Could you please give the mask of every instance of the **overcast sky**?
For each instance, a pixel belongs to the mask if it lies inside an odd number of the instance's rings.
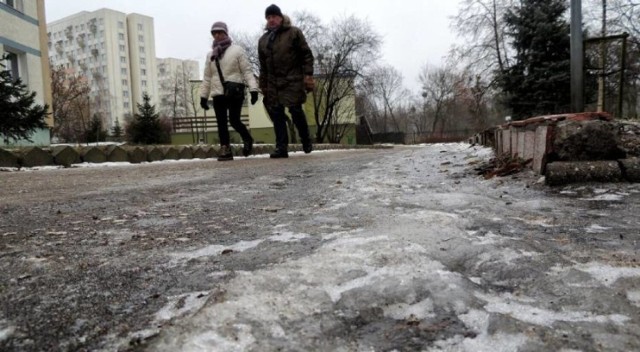
[[[412,0],[408,1],[374,0],[318,0],[314,1],[282,0],[275,2],[285,14],[305,10],[320,17],[326,25],[336,17],[353,15],[369,21],[372,26],[383,38],[383,60],[402,72],[405,86],[416,92],[418,88],[417,77],[422,66],[426,64],[439,65],[455,39],[449,27],[449,17],[456,14],[458,0]],[[243,0],[184,0],[176,2],[170,1],[144,0],[45,0],[47,22],[51,22],[81,11],[93,11],[104,7],[126,13],[140,13],[154,18],[157,57],[164,58],[168,57],[199,60],[201,67],[210,45],[210,27],[213,22],[221,20],[227,22],[232,37],[234,31],[253,33],[261,30],[265,25],[264,10],[273,1]]]

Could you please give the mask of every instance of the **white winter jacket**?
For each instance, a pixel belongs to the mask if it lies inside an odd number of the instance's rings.
[[[225,51],[224,55],[219,61],[220,65],[225,81],[230,81],[238,83],[243,83],[247,85],[250,91],[258,91],[258,87],[253,73],[245,52],[243,48],[235,44],[231,44]],[[212,50],[206,56],[203,80],[200,89],[200,96],[207,99],[211,96],[224,95],[223,88],[218,73],[215,61],[211,61]]]

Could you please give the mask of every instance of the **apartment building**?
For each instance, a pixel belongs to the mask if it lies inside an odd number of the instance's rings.
[[[92,12],[84,11],[47,24],[49,58],[52,66],[62,66],[86,77],[91,88],[90,99],[90,109],[92,115],[96,114],[101,117],[106,128],[111,129],[118,120],[122,127],[126,119],[136,113],[136,104],[141,102],[144,91],[150,95],[152,104],[158,104],[158,86],[155,48],[154,21],[152,17],[136,14],[128,14],[104,8]]]
[[[173,58],[157,58],[159,93],[159,102],[157,111],[163,116],[172,118],[177,117],[181,117],[192,116],[195,108],[199,106],[199,92],[195,91],[195,86],[190,82],[198,79],[201,74],[198,61],[194,60],[184,60]]]
[[[29,90],[36,92],[36,103],[41,104],[47,104],[51,107],[51,89],[46,38],[46,25],[44,0],[25,1],[21,0],[0,0],[0,55],[7,54],[7,59],[4,64],[14,77],[20,77]],[[49,129],[37,130],[31,137],[32,142],[24,141],[12,141],[11,145],[36,145],[45,146],[50,144],[50,134]],[[53,122],[49,115],[46,122],[51,127]]]

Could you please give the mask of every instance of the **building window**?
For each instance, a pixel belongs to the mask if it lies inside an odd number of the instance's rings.
[[[121,52],[124,52],[126,49],[125,45],[121,45],[123,44],[119,45],[119,48]]]
[[[9,72],[13,80],[20,78],[20,73],[19,58],[17,54],[10,52],[7,54],[7,58],[5,62],[6,68]]]
[[[138,37],[139,41],[143,42],[144,40],[144,36],[140,35]]]
[[[118,28],[123,29],[124,27],[124,22],[122,21],[118,21]]]
[[[119,33],[118,36],[119,40],[123,40],[125,39],[124,34],[125,33]]]
[[[129,97],[129,92],[125,90],[124,92],[123,90],[123,97]]]
[[[124,108],[128,109],[130,106],[129,102],[124,102],[123,105]]]
[[[137,26],[139,31],[142,31],[143,29],[143,25],[142,24],[138,24]]]
[[[146,59],[144,58],[140,58],[140,64],[142,65],[146,65]]]
[[[141,69],[141,74],[142,76],[146,76],[146,69]]]
[[[122,63],[126,63],[126,57],[122,56],[120,58],[120,62]]]
[[[122,85],[127,86],[128,84],[128,80],[124,79],[122,79]]]
[[[20,12],[24,12],[23,0],[0,0],[0,3],[4,3],[4,4],[9,6]]]
[[[127,69],[125,68],[121,68],[121,73],[122,75],[126,75],[127,73]]]
[[[145,51],[145,48],[141,46],[139,48],[139,52],[142,53],[146,52]]]
[[[146,80],[142,80],[141,82],[141,86],[144,87],[148,86],[147,85],[147,81]]]

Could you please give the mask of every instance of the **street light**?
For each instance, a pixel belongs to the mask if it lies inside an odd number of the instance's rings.
[[[571,80],[571,104],[573,112],[582,112],[584,109],[584,65],[583,39],[582,30],[582,13],[581,0],[571,0],[570,8],[571,8],[570,42]]]

